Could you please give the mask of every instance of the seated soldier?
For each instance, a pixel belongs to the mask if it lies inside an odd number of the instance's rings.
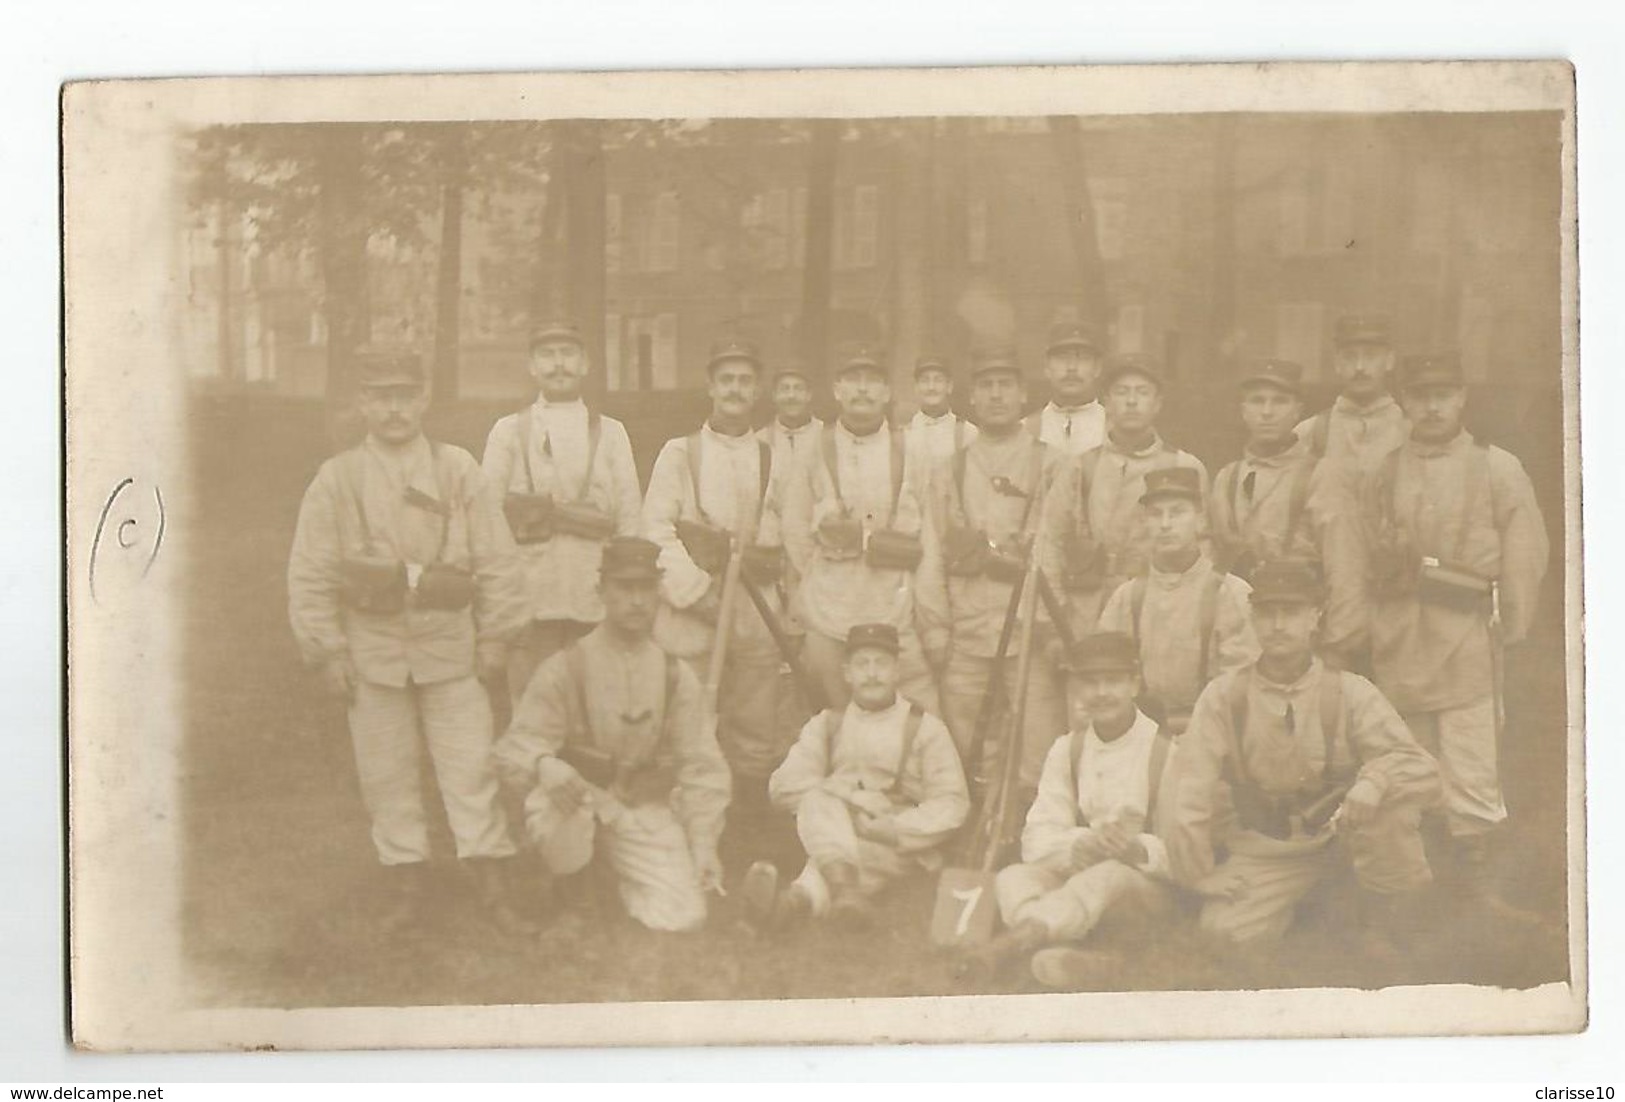
[[[1002,869],[995,884],[1005,932],[967,956],[958,970],[965,976],[989,975],[1004,963],[1057,942],[1081,942],[1111,909],[1136,908],[1145,915],[1168,911],[1174,899],[1166,852],[1158,826],[1171,804],[1170,734],[1135,705],[1141,682],[1134,641],[1124,633],[1104,632],[1084,637],[1065,660],[1070,731],[1052,744],[1044,762],[1037,798],[1028,812],[1022,834],[1022,862]],[[1047,986],[1070,987],[1086,982],[1090,972],[1111,959],[1070,947],[1040,951],[1030,961],[1034,977]]]
[[[897,630],[889,624],[859,624],[846,639],[843,674],[852,699],[843,710],[828,709],[808,721],[785,760],[769,780],[770,797],[777,806],[793,813],[808,858],[800,876],[781,892],[777,867],[758,861],[748,870],[743,888],[746,904],[760,925],[781,929],[809,916],[830,916],[849,925],[865,925],[872,913],[871,899],[886,885],[915,870],[941,867],[941,849],[963,822],[969,810],[968,786],[946,725],[898,693],[900,644]]]
[[[1140,500],[1152,537],[1151,556],[1145,572],[1119,586],[1107,602],[1100,619],[1100,630],[1125,633],[1136,642],[1147,691],[1156,706],[1151,709],[1177,734],[1184,730],[1201,689],[1218,673],[1248,666],[1259,655],[1247,604],[1248,584],[1216,568],[1200,542],[1203,497],[1199,471],[1182,466],[1148,471]]]
[[[1439,799],[1439,770],[1386,699],[1366,678],[1326,667],[1313,653],[1324,588],[1318,568],[1309,562],[1282,560],[1263,564],[1254,572],[1251,607],[1263,655],[1250,667],[1219,676],[1202,692],[1181,743],[1178,787],[1166,845],[1176,877],[1206,897],[1199,921],[1204,932],[1230,945],[1262,944],[1284,935],[1302,898],[1348,861],[1362,889],[1360,916],[1366,951],[1391,960],[1417,914],[1413,902],[1432,877],[1419,831],[1419,815]]]
[[[501,775],[523,794],[527,833],[553,875],[563,877],[582,871],[601,850],[609,862],[628,914],[652,930],[684,931],[700,927],[706,918],[705,892],[719,887],[721,874],[716,848],[730,791],[729,772],[712,728],[702,723],[701,689],[692,671],[653,643],[652,629],[659,598],[659,545],[637,537],[612,537],[603,548],[599,587],[607,615],[599,627],[539,667],[494,752]]]

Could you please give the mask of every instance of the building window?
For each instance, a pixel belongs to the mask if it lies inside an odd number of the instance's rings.
[[[761,263],[768,269],[781,270],[789,266],[792,247],[790,193],[785,189],[775,189],[752,197],[745,206],[742,219],[751,256],[761,257]]]
[[[835,216],[835,266],[841,268],[866,268],[876,266],[879,208],[879,187],[872,185],[862,185],[837,194]]]
[[[979,266],[987,263],[988,255],[989,221],[990,214],[988,201],[984,199],[975,199],[968,204],[966,214],[966,259],[969,264]]]
[[[668,191],[656,194],[649,230],[649,240],[646,258],[646,270],[656,272],[676,271],[678,264],[679,234],[679,206],[677,193]]]
[[[617,273],[621,271],[623,230],[622,198],[620,194],[611,192],[605,196],[605,268],[608,273]]]
[[[1308,372],[1318,375],[1322,366],[1322,353],[1324,345],[1323,324],[1323,306],[1319,303],[1286,303],[1278,306],[1276,313],[1276,356],[1302,364]]]
[[[613,390],[671,390],[677,388],[677,316],[674,312],[621,318],[611,316],[608,321],[613,338],[606,340],[606,350],[613,362],[618,362],[618,370],[605,373]]]
[[[1113,327],[1113,346],[1118,353],[1136,353],[1144,351],[1144,331],[1145,313],[1143,304],[1126,304],[1118,307]]]

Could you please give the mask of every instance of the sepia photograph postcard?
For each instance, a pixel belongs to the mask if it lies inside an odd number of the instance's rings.
[[[73,1045],[97,1051],[934,1043],[1575,1033],[1588,1025],[1574,70],[1566,61],[1424,62],[201,78],[69,82],[61,93],[66,472],[68,977]]]

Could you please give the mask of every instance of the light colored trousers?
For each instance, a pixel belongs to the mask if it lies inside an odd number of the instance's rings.
[[[1404,719],[1420,745],[1438,760],[1442,785],[1444,818],[1453,837],[1471,837],[1485,834],[1508,817],[1499,781],[1493,697],[1488,697],[1463,707],[1436,712],[1404,714]]]
[[[822,686],[829,706],[838,709],[844,709],[849,700],[850,693],[843,677],[844,641],[808,630],[800,657],[806,672]],[[937,685],[923,654],[917,635],[912,631],[899,632],[901,647],[898,662],[899,694],[922,707],[928,714],[940,715]]]
[[[1088,935],[1113,905],[1140,906],[1149,916],[1171,911],[1175,894],[1171,886],[1117,860],[1104,860],[1067,876],[1037,864],[1016,864],[999,871],[996,880],[996,892],[1001,916],[1006,926],[1013,927],[1023,921],[1038,921],[1055,941],[1079,941]]]
[[[892,847],[858,837],[854,828],[851,809],[844,800],[821,790],[813,790],[803,795],[796,812],[797,831],[809,859],[796,881],[807,893],[815,916],[827,915],[831,904],[830,891],[821,866],[843,864],[853,869],[857,878],[854,890],[862,897],[872,897],[890,884],[914,871],[930,866],[936,853],[933,849],[917,854],[905,854]]]
[[[362,795],[372,823],[372,838],[382,864],[391,865],[425,861],[430,857],[429,829],[420,786],[425,743],[459,858],[498,857],[515,853],[491,760],[492,719],[487,691],[474,676],[468,676],[426,685],[409,684],[400,688],[360,681],[349,709],[349,723]]]
[[[538,786],[529,793],[525,802],[526,833],[554,875],[565,876],[579,872],[590,863],[600,845],[615,874],[619,895],[629,915],[649,929],[680,932],[698,929],[705,921],[708,906],[699,884],[687,834],[667,804],[652,804],[630,809],[600,790],[595,796],[597,803],[560,816],[545,790]]]
[[[1068,730],[1065,713],[1065,697],[1054,672],[1035,642],[1035,653],[1027,688],[1027,703],[1017,781],[1023,789],[1036,789],[1046,756],[1055,739]],[[993,658],[966,655],[957,650],[951,651],[942,680],[943,718],[950,730],[968,776],[976,773],[976,764],[969,759],[977,719],[991,680]],[[1006,658],[1003,674],[1007,702],[1015,699],[1019,659],[1013,656]],[[991,730],[982,754],[998,753],[997,730]]]
[[[508,649],[506,671],[510,698],[513,708],[517,708],[535,671],[543,662],[591,631],[597,625],[573,620],[533,620]]]
[[[1214,880],[1231,885],[1230,898],[1209,898],[1200,912],[1200,927],[1206,932],[1237,944],[1275,940],[1286,934],[1301,900],[1347,862],[1351,864],[1361,887],[1378,894],[1397,894],[1416,890],[1432,880],[1418,827],[1421,808],[1412,802],[1383,804],[1363,827],[1309,841],[1283,841],[1252,832],[1241,832],[1231,840],[1229,859],[1214,873]]]

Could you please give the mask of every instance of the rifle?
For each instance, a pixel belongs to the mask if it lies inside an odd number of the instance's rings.
[[[988,730],[997,714],[1003,687],[1002,671],[1018,621],[1022,597],[1027,579],[1025,573],[1013,586],[993,660],[987,688],[977,716],[965,765],[972,804],[977,805],[985,781],[982,758]]]
[[[1072,633],[1067,611],[1043,571],[1039,569],[1036,573],[1039,595],[1055,628],[1056,634],[1065,652],[1069,653],[1073,650],[1076,640]]]
[[[827,707],[828,702],[821,683],[811,676],[800,662],[790,641],[780,622],[758,587],[749,579],[741,575],[740,585],[751,601],[802,690],[808,704],[816,713]]]
[[[701,728],[715,738],[718,721],[720,688],[729,640],[734,627],[734,612],[741,575],[743,557],[737,539],[730,534],[728,538],[728,555],[718,607],[715,633],[702,694]]]

